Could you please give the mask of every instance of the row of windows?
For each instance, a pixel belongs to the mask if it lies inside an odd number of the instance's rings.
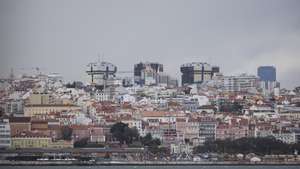
[[[13,147],[18,148],[26,148],[39,147],[45,147],[43,148],[49,147],[45,144],[41,145],[25,145],[27,146],[21,145],[16,144],[14,145],[13,146]]]
[[[25,144],[40,144],[45,143],[43,144],[48,143],[48,140],[23,140],[20,142],[18,142],[24,145]]]
[[[10,140],[0,140],[0,144],[9,144],[10,142]]]
[[[10,133],[10,130],[0,130],[0,133]]]
[[[205,134],[206,133],[216,133],[213,131],[200,131],[199,133]]]

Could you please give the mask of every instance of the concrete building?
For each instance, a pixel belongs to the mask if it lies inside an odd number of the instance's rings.
[[[290,106],[286,105],[286,106],[276,108],[278,109],[279,116],[283,118],[285,118],[291,120],[299,120],[300,118],[300,107]]]
[[[215,73],[219,73],[219,67],[213,66],[207,63],[196,62],[192,62],[192,63],[183,64],[180,69],[182,74],[182,85],[196,84],[200,84],[203,82],[211,80],[213,76]]]
[[[222,87],[224,91],[229,92],[246,92],[256,88],[258,84],[258,79],[256,76],[244,74],[242,74],[238,76],[224,76],[222,82],[223,80],[223,84]]]
[[[200,117],[199,126],[199,137],[205,140],[206,141],[214,141],[216,138],[216,133],[217,123],[213,118],[207,117],[202,117],[201,119]]]
[[[9,119],[7,119],[3,118],[5,119],[0,119],[0,148],[9,148],[11,145],[11,133],[10,128]]]
[[[175,79],[168,75],[164,73],[159,73],[158,76],[158,83],[163,86],[172,87],[176,87],[178,86],[178,82],[177,79]]]
[[[251,115],[255,117],[262,118],[275,118],[279,117],[279,115],[272,107],[266,106],[258,106],[254,105],[250,107],[249,110],[250,115]]]
[[[143,85],[154,85],[158,83],[159,73],[162,72],[163,72],[163,65],[158,63],[149,62],[141,63],[143,62],[134,65],[134,81],[136,84]]]
[[[17,116],[23,116],[23,111],[24,101],[21,99],[8,99],[10,100],[6,100],[4,108],[6,113],[7,114]]]
[[[259,83],[260,85],[261,90],[262,88],[262,93],[267,96],[268,95],[272,94],[276,95],[275,89],[280,87],[280,83],[275,81],[260,81]]]

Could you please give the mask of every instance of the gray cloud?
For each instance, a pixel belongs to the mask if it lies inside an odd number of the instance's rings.
[[[22,67],[40,67],[49,72],[60,72],[69,80],[79,79],[83,80],[85,76],[84,70],[87,63],[97,59],[97,53],[104,53],[104,59],[117,65],[120,70],[133,70],[133,64],[142,61],[157,61],[164,64],[166,72],[179,78],[179,67],[183,62],[198,61],[205,61],[220,66],[224,74],[240,73],[245,72],[256,74],[256,68],[260,65],[273,65],[277,66],[278,78],[284,87],[292,87],[300,84],[300,78],[297,77],[300,72],[300,42],[300,0],[256,0],[242,1],[238,0],[216,1],[177,1],[173,0],[159,1],[143,1],[137,0],[121,1],[83,1],[53,0],[49,1],[29,0],[25,1],[7,0],[0,0],[0,38],[1,76],[7,76],[11,67],[18,69]]]

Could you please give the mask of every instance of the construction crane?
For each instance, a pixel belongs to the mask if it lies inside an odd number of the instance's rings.
[[[126,74],[133,73],[133,71],[118,71],[117,74]]]
[[[90,67],[90,71],[85,71],[89,74],[87,75],[91,75],[91,79],[93,80],[91,80],[93,84],[94,82],[94,75],[96,75],[92,72],[94,72],[93,67],[97,65],[97,63],[93,62],[91,63],[90,63],[86,66]]]

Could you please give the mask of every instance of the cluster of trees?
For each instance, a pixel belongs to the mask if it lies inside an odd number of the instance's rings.
[[[0,107],[0,117],[2,117],[5,113],[4,108]]]
[[[63,126],[61,127],[62,139],[65,140],[70,140],[68,141],[72,140],[72,136],[73,130],[71,127],[67,126]]]
[[[218,140],[211,142],[205,142],[205,144],[194,148],[194,153],[226,153],[230,154],[243,153],[243,154],[254,153],[259,155],[274,154],[293,154],[295,150],[300,150],[300,144],[287,144],[275,139],[274,137],[265,137],[263,138],[243,138],[235,140]]]
[[[128,144],[127,145],[134,143],[132,142],[138,140],[139,136],[138,132],[136,128],[129,128],[128,125],[120,122],[118,122],[111,127],[110,131],[113,137],[117,139],[120,143],[120,145],[124,144]]]
[[[232,103],[227,102],[225,103],[220,104],[219,108],[220,110],[220,112],[235,112],[242,113],[243,106],[239,103],[238,102],[234,102]]]
[[[74,147],[77,148],[81,148],[86,147],[87,143],[88,145],[89,138],[83,138],[79,140],[74,142]]]
[[[150,152],[157,155],[158,154],[164,154],[168,152],[166,148],[161,146],[161,142],[158,138],[153,138],[151,134],[149,133],[145,136],[144,137],[140,136],[137,129],[135,128],[130,128],[128,125],[121,122],[118,122],[111,127],[110,131],[114,139],[115,138],[120,144],[120,146],[124,144],[125,144],[132,147],[143,147],[147,148]],[[105,145],[97,143],[91,143],[89,142],[89,138],[83,138],[79,140],[74,142],[74,148],[93,147],[104,147]],[[67,140],[72,140],[72,135],[73,131],[71,127],[67,126],[63,126],[61,129],[62,135],[62,139]]]
[[[81,82],[77,81],[73,81],[73,83],[67,83],[66,86],[68,88],[73,88],[82,89],[84,86],[85,85]]]
[[[143,146],[148,148],[149,151],[154,154],[166,154],[168,152],[167,148],[161,146],[161,141],[157,138],[153,139],[151,134],[149,133],[144,137],[140,137],[140,140]]]
[[[121,122],[120,122],[118,123],[117,123],[112,126],[110,131],[113,137],[120,142],[120,146],[122,144],[127,144],[128,146],[135,145],[142,146],[148,148],[149,151],[154,154],[162,154],[167,152],[167,149],[163,147],[161,147],[161,142],[160,140],[156,138],[152,138],[152,135],[149,133],[145,136],[144,137],[140,136],[136,128],[129,128],[128,125]]]
[[[85,138],[83,138],[79,140],[74,142],[74,147],[77,148],[102,148],[106,146],[100,143],[93,143],[89,142],[89,138],[87,137]]]

